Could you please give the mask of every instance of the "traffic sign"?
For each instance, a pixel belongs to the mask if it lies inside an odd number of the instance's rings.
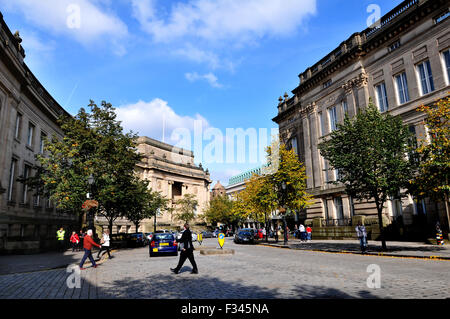
[[[221,248],[222,250],[225,240],[225,235],[224,233],[220,233],[218,236],[218,241]]]

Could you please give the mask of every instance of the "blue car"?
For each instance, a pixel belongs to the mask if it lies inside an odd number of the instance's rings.
[[[168,254],[178,256],[178,244],[175,239],[174,235],[170,233],[156,233],[152,238],[149,247],[149,254],[151,258],[160,254]]]

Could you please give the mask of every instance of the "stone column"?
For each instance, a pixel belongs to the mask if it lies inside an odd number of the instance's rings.
[[[304,136],[305,156],[305,161],[306,175],[309,177],[313,177],[313,171],[311,155],[311,145],[310,134],[311,132],[309,122],[307,115],[308,114],[302,114],[303,118],[302,119]],[[307,181],[307,188],[313,188],[314,186],[314,182],[312,178],[308,178]]]

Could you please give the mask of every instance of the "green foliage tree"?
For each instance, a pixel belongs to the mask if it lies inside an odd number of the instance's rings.
[[[413,176],[414,162],[407,157],[408,151],[411,144],[412,138],[407,126],[403,124],[400,117],[394,117],[389,114],[381,114],[371,101],[366,110],[358,114],[352,119],[346,117],[343,124],[338,124],[337,130],[333,131],[327,141],[320,143],[319,148],[322,156],[329,161],[331,168],[339,170],[338,179],[333,183],[345,185],[347,193],[358,200],[374,200],[376,205],[383,249],[387,250],[382,219],[383,207],[389,197],[399,196],[401,191],[407,187]]]
[[[103,102],[99,108],[92,100],[89,105],[90,110],[89,114],[82,108],[75,117],[62,117],[59,122],[65,137],[61,140],[54,136],[51,140],[46,141],[45,146],[46,156],[36,156],[40,164],[39,174],[33,183],[43,193],[47,194],[59,209],[68,210],[74,212],[81,212],[81,206],[88,192],[92,194],[94,199],[100,203],[97,212],[108,220],[110,230],[114,221],[128,209],[129,196],[127,192],[134,179],[134,167],[140,160],[140,156],[137,151],[134,141],[137,136],[132,133],[124,134],[121,125],[116,119],[116,115],[111,104]],[[91,190],[86,179],[91,175],[95,178],[95,182]]]
[[[186,223],[188,223],[195,218],[195,211],[198,205],[198,201],[195,199],[195,195],[191,194],[185,194],[182,198],[176,201],[175,204],[177,207],[176,219],[183,221]]]
[[[217,223],[222,223],[228,226],[232,226],[233,230],[236,227],[240,219],[233,213],[233,201],[227,196],[220,196],[220,195],[212,198],[204,212],[203,217],[206,221],[214,225],[217,225]]]
[[[149,182],[140,180],[136,177],[134,181],[127,187],[127,195],[130,200],[125,203],[128,207],[124,207],[124,217],[131,221],[135,226],[137,231],[142,221],[156,216],[158,212],[167,210],[168,200],[158,192],[154,192],[148,188]]]
[[[424,112],[427,116],[424,123],[427,127],[430,138],[428,142],[424,137],[416,150],[419,157],[419,167],[414,179],[411,182],[410,190],[413,195],[418,198],[423,198],[428,197],[444,203],[447,219],[447,224],[450,225],[449,201],[450,185],[450,96],[438,101],[433,105],[429,106],[422,106],[418,108],[418,112]]]

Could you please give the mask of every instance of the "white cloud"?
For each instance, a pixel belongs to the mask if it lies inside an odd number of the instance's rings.
[[[214,42],[229,40],[243,42],[268,36],[288,35],[294,32],[302,23],[305,17],[316,13],[316,0],[202,0],[190,0],[173,4],[169,13],[165,14],[158,11],[158,0],[132,0],[134,16],[140,23],[143,29],[151,35],[158,42],[169,42],[186,36]]]
[[[56,35],[70,36],[84,45],[91,45],[100,41],[108,41],[114,45],[116,54],[124,54],[124,47],[117,40],[128,36],[128,27],[117,16],[101,7],[109,2],[97,0],[45,0],[34,1],[26,0],[1,0],[6,9],[21,12],[30,23],[39,28],[50,32]]]
[[[194,73],[186,73],[185,76],[187,80],[191,82],[195,82],[201,80],[206,80],[211,86],[215,88],[219,88],[224,87],[218,82],[218,78],[212,73],[208,73],[203,75],[201,75],[196,72],[192,72]]]
[[[145,136],[159,140],[163,140],[167,143],[175,144],[179,141],[170,140],[172,131],[176,129],[186,129],[192,132],[194,129],[194,121],[201,121],[202,128],[208,127],[209,123],[205,118],[198,114],[191,116],[178,114],[169,106],[167,102],[161,99],[155,99],[150,102],[139,101],[134,104],[125,105],[121,106],[116,109],[118,120],[122,121],[122,125],[126,131],[133,131],[141,136]],[[164,130],[164,139],[163,137]]]

